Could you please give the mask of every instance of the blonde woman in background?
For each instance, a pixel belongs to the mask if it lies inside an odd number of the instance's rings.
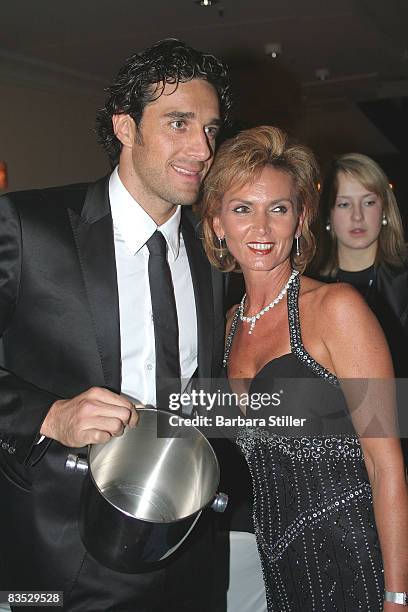
[[[320,203],[320,212],[317,222],[317,252],[311,268],[313,276],[329,282],[347,282],[359,291],[379,320],[389,344],[396,376],[404,378],[408,377],[408,287],[407,251],[401,217],[396,199],[387,177],[379,165],[368,156],[358,153],[348,153],[340,156],[333,161],[323,182]],[[405,427],[402,432],[405,458],[407,463],[408,452]],[[402,413],[401,425],[405,418]]]

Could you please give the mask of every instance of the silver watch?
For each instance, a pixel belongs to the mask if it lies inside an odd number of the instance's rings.
[[[384,601],[397,604],[400,604],[408,607],[408,593],[406,592],[395,592],[385,591],[384,596]]]

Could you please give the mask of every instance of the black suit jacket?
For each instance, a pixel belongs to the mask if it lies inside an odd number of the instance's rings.
[[[384,297],[384,301],[388,303],[395,319],[398,321],[400,328],[403,332],[406,340],[408,333],[408,266],[394,267],[384,264],[378,265],[376,276],[376,289],[378,294]]]
[[[79,537],[77,523],[81,477],[64,473],[64,464],[68,449],[57,442],[47,440],[37,446],[39,429],[50,406],[56,399],[71,397],[93,386],[101,386],[120,392],[121,372],[118,297],[112,222],[108,192],[108,180],[104,178],[92,185],[77,185],[16,193],[0,198],[0,329],[4,346],[4,368],[0,370],[0,460],[1,514],[0,589],[25,588],[64,590],[69,610],[92,610],[107,609],[141,611],[166,610],[162,597],[165,588],[185,572],[184,588],[187,601],[198,587],[189,590],[188,572],[201,572],[193,560],[170,562],[168,570],[129,577],[103,568],[86,555]],[[223,311],[224,277],[210,267],[196,233],[194,218],[189,210],[183,208],[181,227],[192,275],[197,311],[198,335],[198,375],[204,378],[216,376],[222,357],[224,332]],[[200,609],[192,602],[180,609]],[[193,549],[194,540],[185,550]]]

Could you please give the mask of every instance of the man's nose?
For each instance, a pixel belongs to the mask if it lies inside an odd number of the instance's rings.
[[[204,162],[211,158],[214,152],[213,148],[205,131],[201,128],[197,128],[191,133],[188,145],[188,154],[193,158],[200,161]]]

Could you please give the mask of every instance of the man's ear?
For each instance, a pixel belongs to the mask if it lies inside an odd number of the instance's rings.
[[[112,123],[114,134],[124,147],[129,147],[131,148],[134,144],[136,139],[135,138],[136,127],[133,118],[126,114],[116,114],[112,116]]]

